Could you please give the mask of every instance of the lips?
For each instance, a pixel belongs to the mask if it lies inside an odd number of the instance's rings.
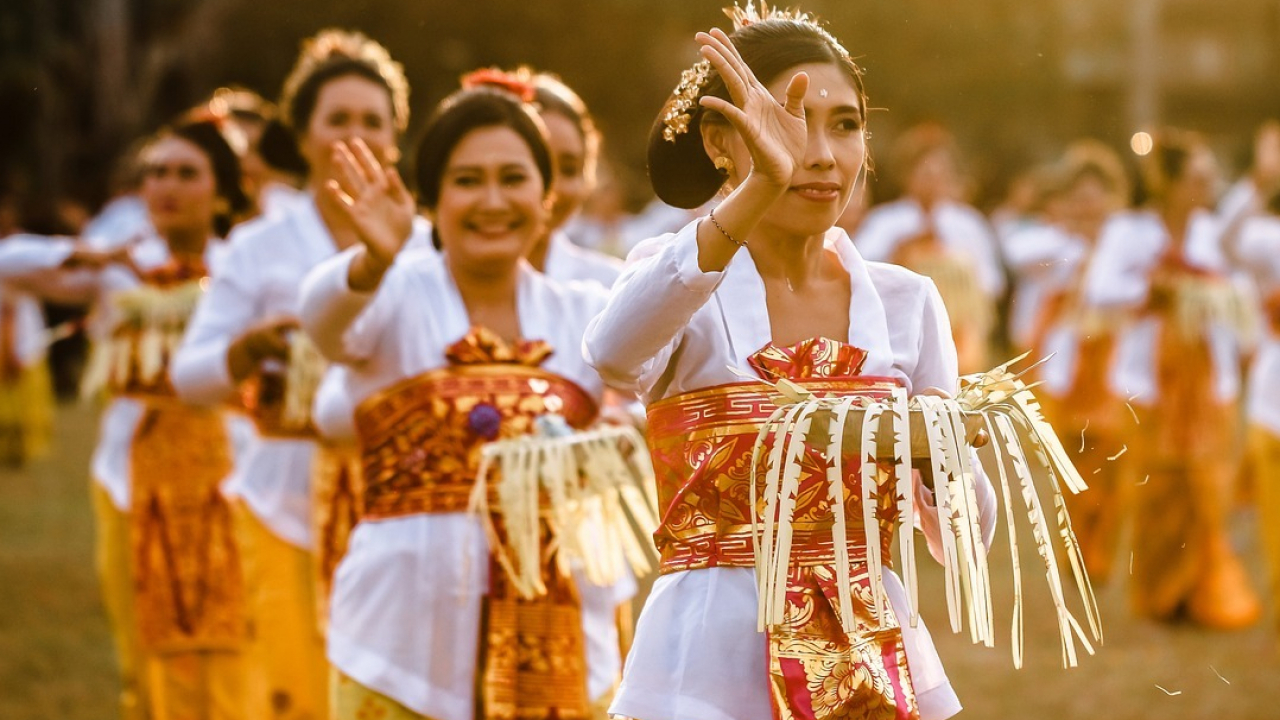
[[[488,238],[497,238],[504,237],[512,233],[523,224],[518,218],[509,220],[495,220],[473,221],[467,222],[464,226],[471,232],[477,235]]]
[[[839,198],[840,184],[831,182],[814,182],[791,186],[790,191],[802,198],[815,202],[834,202]]]

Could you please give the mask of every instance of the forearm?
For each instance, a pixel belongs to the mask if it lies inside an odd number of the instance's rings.
[[[363,249],[352,249],[334,256],[314,268],[303,283],[300,321],[303,328],[313,340],[320,352],[333,362],[357,362],[361,356],[348,347],[347,336],[352,327],[373,301],[375,294],[354,289],[350,280],[356,256]]]
[[[241,366],[233,362],[232,348],[237,344],[226,337],[207,340],[199,343],[184,343],[171,369],[171,379],[178,394],[184,401],[199,404],[217,404],[233,397],[237,386],[252,373],[254,368],[246,358]]]
[[[19,280],[30,279],[60,269],[75,252],[75,241],[65,238],[49,238],[33,235],[15,235],[0,242],[0,280]]]
[[[770,207],[786,191],[754,177],[749,178],[737,188],[705,219],[698,224],[697,235],[699,268],[705,272],[722,272],[739,250],[743,247]]]

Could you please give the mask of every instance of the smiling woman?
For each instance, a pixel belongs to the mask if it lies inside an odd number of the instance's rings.
[[[470,720],[474,717],[557,717],[580,720],[613,688],[619,671],[614,614],[627,588],[599,587],[563,571],[554,555],[546,565],[546,595],[525,601],[495,563],[479,517],[467,511],[482,445],[489,440],[534,434],[537,416],[560,414],[570,427],[581,429],[595,420],[604,385],[578,352],[588,320],[604,305],[603,291],[590,285],[558,285],[532,269],[524,257],[548,223],[554,167],[543,124],[529,102],[533,89],[516,78],[485,70],[485,83],[457,91],[442,102],[429,122],[416,157],[417,202],[429,210],[440,253],[403,251],[416,205],[394,169],[384,169],[361,140],[338,145],[329,189],[358,231],[360,244],[314,270],[304,286],[303,325],[327,356],[346,365],[345,390],[356,404],[355,423],[365,475],[365,512],[334,581],[328,657],[344,677],[337,686],[335,717],[342,720],[370,717]]]

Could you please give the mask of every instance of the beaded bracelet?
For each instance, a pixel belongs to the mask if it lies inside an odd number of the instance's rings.
[[[736,239],[723,228],[714,216],[714,212],[708,213],[708,219],[711,221],[718,231],[734,244],[742,248],[746,248],[748,244],[744,241],[739,241]]]

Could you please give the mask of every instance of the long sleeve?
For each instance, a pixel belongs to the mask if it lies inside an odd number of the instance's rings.
[[[301,324],[321,352],[331,361],[357,365],[367,358],[379,325],[373,317],[363,317],[380,292],[386,292],[388,283],[393,281],[394,266],[388,270],[377,293],[363,293],[351,290],[348,279],[351,265],[358,248],[351,248],[320,264],[307,277],[302,286]]]
[[[584,339],[584,350],[587,360],[610,385],[633,390],[638,379],[654,368],[665,364],[694,314],[705,304],[717,287],[724,273],[701,271],[698,261],[697,226],[696,220],[677,233],[649,240],[637,247],[628,260],[628,267],[615,285],[610,299],[603,312],[590,323]]]
[[[1152,251],[1142,252],[1153,242],[1149,232],[1144,233],[1138,218],[1121,216],[1108,222],[1098,240],[1098,248],[1085,274],[1085,292],[1089,303],[1102,307],[1133,307],[1145,302],[1149,288],[1148,273],[1158,253]]]
[[[215,274],[209,289],[199,304],[186,332],[183,343],[171,368],[171,379],[180,397],[189,402],[208,404],[218,403],[228,398],[235,392],[236,384],[227,364],[227,353],[231,343],[262,317],[248,280],[254,276],[249,257],[233,248],[227,257],[220,272]]]
[[[917,364],[911,375],[913,388],[918,392],[930,387],[936,387],[953,394],[958,391],[958,371],[956,351],[950,333],[950,323],[938,292],[932,282],[928,282],[922,314],[922,330],[919,341],[919,352]],[[994,537],[998,516],[994,488],[979,464],[976,451],[972,451],[971,463],[975,471],[974,483],[979,514],[979,523],[985,548],[989,549]],[[931,556],[942,563],[941,525],[938,520],[936,507],[929,502],[922,510],[922,527]]]
[[[15,235],[0,241],[0,280],[8,282],[14,287],[47,300],[69,304],[86,304],[94,301],[99,289],[99,273],[87,270],[66,270],[61,267],[75,250],[75,241],[71,238],[30,235]]]

